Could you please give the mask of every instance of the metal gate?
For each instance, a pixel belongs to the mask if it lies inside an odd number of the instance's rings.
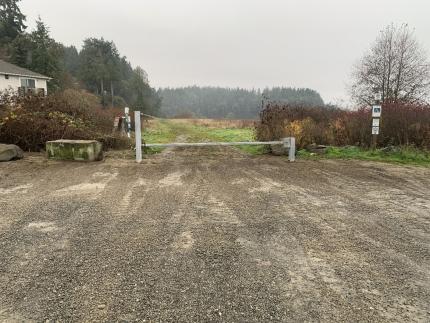
[[[295,138],[293,137],[284,138],[278,141],[264,141],[242,142],[217,142],[183,143],[170,143],[164,144],[160,143],[146,144],[142,145],[141,130],[141,111],[135,111],[135,130],[136,152],[136,162],[140,163],[142,160],[142,146],[149,147],[196,147],[219,146],[229,146],[252,145],[282,145],[286,148],[288,148],[288,158],[291,162],[295,161]]]

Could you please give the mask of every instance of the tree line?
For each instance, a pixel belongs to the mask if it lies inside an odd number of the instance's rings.
[[[164,99],[162,101],[161,114],[167,117],[192,117],[215,118],[246,119],[252,119],[257,118],[262,106],[268,102],[280,102],[293,105],[312,106],[324,106],[324,102],[319,93],[314,90],[306,88],[295,88],[281,87],[267,88],[263,90],[257,89],[251,90],[240,88],[205,87],[191,86],[190,87],[170,88],[162,88],[158,90],[158,95]]]
[[[26,18],[21,12],[18,4],[19,0],[0,0],[0,58],[22,67],[53,78],[48,84],[48,92],[54,92],[72,88],[84,89],[98,96],[103,106],[111,106],[122,107],[128,105],[151,114],[157,114],[161,104],[161,99],[158,95],[156,90],[150,87],[147,74],[140,66],[133,67],[126,57],[120,54],[114,42],[103,39],[92,38],[84,39],[81,51],[73,46],[66,46],[54,40],[50,35],[49,28],[40,18],[36,21],[35,30],[27,31]]]
[[[53,39],[46,24],[39,18],[33,31],[27,31],[26,18],[21,12],[18,4],[20,0],[0,0],[0,58],[53,78],[49,83],[48,89],[51,93],[69,88],[84,89],[98,96],[104,106],[115,106],[120,107],[128,105],[151,114],[162,114],[169,116],[189,114],[198,117],[256,118],[260,110],[262,98],[268,101],[286,103],[294,105],[321,106],[325,104],[316,91],[309,89],[297,89],[280,87],[262,90],[250,90],[237,88],[203,87],[162,88],[157,91],[149,86],[146,72],[139,66],[133,67],[126,57],[120,54],[114,42],[103,39],[91,38],[85,39],[80,50],[73,46],[66,46]],[[388,103],[407,103],[420,104],[429,102],[430,92],[430,65],[427,54],[415,37],[413,30],[406,24],[398,26],[392,24],[383,29],[371,48],[354,67],[350,89],[351,98],[360,106],[371,105],[374,101],[374,93],[379,92],[382,96],[382,101]]]

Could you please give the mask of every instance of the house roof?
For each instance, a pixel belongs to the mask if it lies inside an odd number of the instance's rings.
[[[38,78],[42,79],[46,79],[48,80],[52,78],[43,75],[24,68],[18,66],[7,62],[2,60],[0,60],[0,74],[5,74],[17,76],[22,76]]]

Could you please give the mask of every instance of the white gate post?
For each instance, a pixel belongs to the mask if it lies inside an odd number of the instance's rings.
[[[290,143],[289,148],[289,160],[290,162],[294,162],[295,160],[295,152],[296,148],[295,141],[295,137],[290,137],[289,139]]]
[[[287,148],[288,148],[288,159],[290,162],[294,162],[295,160],[295,137],[288,137],[282,139],[284,147]]]
[[[142,161],[142,146],[141,127],[141,112],[139,111],[135,111],[135,116],[134,114],[135,120],[135,140],[136,158],[136,162],[139,163]]]

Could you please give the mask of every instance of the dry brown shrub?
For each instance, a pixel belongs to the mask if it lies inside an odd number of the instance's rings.
[[[183,119],[172,119],[173,122],[179,123],[190,124],[198,126],[202,126],[210,128],[247,128],[254,127],[255,123],[255,120],[239,119]]]
[[[299,147],[304,147],[310,143],[324,144],[341,146],[346,145],[369,146],[371,142],[371,125],[372,119],[370,107],[365,107],[352,111],[323,107],[304,107],[270,104],[260,113],[260,121],[256,126],[256,132],[258,140],[276,140],[288,136],[295,136]],[[378,146],[397,145],[412,145],[422,148],[430,148],[430,107],[425,105],[399,104],[383,104],[382,109],[381,127],[378,142]]]
[[[17,97],[5,92],[0,98],[0,142],[15,144],[26,150],[37,151],[44,149],[46,141],[61,139],[99,139],[108,144],[113,140],[102,140],[106,136],[111,136],[114,116],[118,114],[118,110],[101,108],[97,97],[84,91],[72,90],[67,90],[47,97],[33,96]],[[107,144],[104,148],[110,148]]]

